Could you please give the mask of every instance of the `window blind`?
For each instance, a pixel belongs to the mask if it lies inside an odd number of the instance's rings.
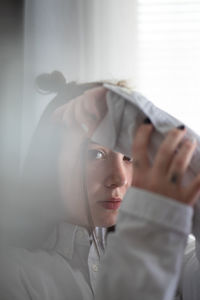
[[[151,0],[138,0],[137,11],[138,37],[137,35],[137,67],[138,73],[137,88],[153,102],[160,107],[183,121],[200,134],[200,1],[182,0],[159,0],[155,1]]]

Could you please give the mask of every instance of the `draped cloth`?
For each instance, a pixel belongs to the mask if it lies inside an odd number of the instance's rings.
[[[182,125],[182,122],[160,109],[138,92],[132,91],[126,88],[108,84],[104,84],[104,86],[108,91],[106,95],[108,110],[105,116],[91,138],[96,142],[99,143],[111,149],[128,155],[132,155],[132,143],[137,129],[146,117],[150,119],[154,127],[151,142],[149,149],[149,158],[152,162],[159,146],[170,129]],[[184,138],[191,139],[196,139],[197,145],[195,152],[183,180],[183,184],[185,184],[197,175],[200,171],[200,137],[185,124],[187,131]],[[193,232],[197,239],[198,240],[200,236],[200,198],[195,205],[194,214],[194,219]]]

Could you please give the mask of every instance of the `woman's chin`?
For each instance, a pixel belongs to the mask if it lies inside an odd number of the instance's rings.
[[[114,216],[111,218],[107,218],[99,220],[98,219],[95,223],[95,227],[104,227],[106,228],[116,225],[117,217],[118,216]]]

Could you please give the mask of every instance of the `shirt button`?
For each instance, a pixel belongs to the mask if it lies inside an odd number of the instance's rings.
[[[98,266],[95,264],[93,264],[92,267],[93,271],[97,272],[98,270]]]

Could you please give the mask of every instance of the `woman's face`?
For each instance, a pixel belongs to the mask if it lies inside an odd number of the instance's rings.
[[[108,227],[116,224],[116,221],[120,206],[122,202],[126,192],[132,181],[132,173],[133,171],[132,162],[130,158],[120,153],[114,152],[107,148],[94,143],[90,143],[88,149],[87,161],[86,174],[87,183],[88,199],[91,213],[93,220],[95,226],[99,226]]]
[[[121,203],[128,188],[131,184],[132,180],[132,161],[127,157],[120,153],[113,152],[107,148],[94,143],[90,142],[84,158],[85,162],[85,168],[84,172],[85,176],[84,181],[86,183],[88,202],[94,226],[109,227],[115,224]],[[88,215],[86,205],[85,193],[83,191],[83,172],[81,172],[81,153],[69,152],[69,142],[64,144],[59,161],[59,171],[61,187],[61,193],[65,203],[67,212],[67,219],[71,222],[83,226],[88,226]]]

